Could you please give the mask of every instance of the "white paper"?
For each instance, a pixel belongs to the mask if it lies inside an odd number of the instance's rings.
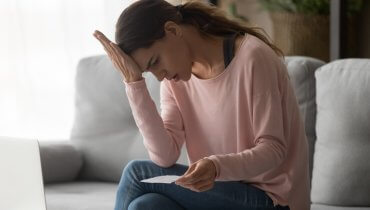
[[[177,180],[180,176],[174,175],[165,175],[163,176],[159,176],[146,179],[142,180],[141,181],[141,182],[152,183],[166,183],[168,184],[173,182]]]

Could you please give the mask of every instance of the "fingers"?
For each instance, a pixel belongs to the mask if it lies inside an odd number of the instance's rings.
[[[114,49],[113,48],[110,44],[110,43],[114,43],[110,41],[104,34],[97,30],[93,33],[93,34],[96,39],[98,39],[98,40],[103,46],[108,55],[111,57],[113,53]]]
[[[103,45],[104,49],[108,55],[112,62],[115,67],[115,69],[119,71],[123,77],[124,81],[128,82],[137,81],[142,79],[142,72],[136,62],[128,55],[116,44],[109,40],[104,34],[97,30],[92,35]]]
[[[201,180],[209,179],[210,177],[208,173],[207,172],[206,168],[200,166],[196,164],[182,176],[176,181],[180,184],[193,184]]]
[[[183,176],[176,180],[176,184],[194,191],[199,192],[205,191],[210,189],[213,187],[214,183],[214,178],[212,170],[209,170],[210,166],[210,162],[203,160],[202,161],[198,161],[192,164],[184,174]]]
[[[206,172],[201,169],[196,168],[198,167],[192,167],[194,168],[190,168],[189,173],[185,173],[183,176],[178,179],[177,179],[175,183],[182,186],[188,186],[192,185],[201,181],[207,180],[211,178]]]
[[[110,44],[108,43],[112,43],[111,42],[104,34],[97,30],[92,34],[105,46]]]
[[[215,180],[214,171],[214,167],[213,163],[208,160],[201,160],[192,164],[184,174],[183,176],[178,179],[177,179],[175,183],[181,186],[198,192],[208,190],[212,188]]]
[[[204,179],[206,180],[201,180],[195,183],[191,184],[186,184],[180,185],[183,187],[189,189],[193,191],[199,192],[208,190],[212,188],[214,184],[214,181],[210,179]]]
[[[193,163],[183,175],[182,177],[184,177],[190,174],[195,170],[197,165],[194,163]]]
[[[97,30],[96,30],[93,35],[100,41],[104,48],[107,53],[111,59],[116,59],[120,56],[121,56],[125,57],[126,55],[118,46],[107,38],[104,34]]]
[[[184,173],[183,177],[190,174],[195,170],[199,168],[197,168],[198,166],[198,164],[200,160],[197,161],[190,165],[190,166],[186,172]]]
[[[196,174],[194,176],[194,171],[196,171],[197,166],[194,162],[188,169],[180,178],[176,180],[176,183],[181,184],[179,183],[184,183],[184,184],[189,182],[190,178],[192,180],[197,177],[195,176]]]
[[[103,46],[110,59],[111,59],[113,63],[116,67],[116,68],[123,69],[119,61],[118,63],[118,57],[117,53],[118,53],[116,49],[113,44],[115,44],[109,40],[104,34],[97,30],[96,30],[93,34]]]
[[[213,184],[214,182],[210,180],[203,180],[201,181],[200,181],[192,185],[193,187],[194,188],[199,191],[203,189],[207,189],[212,186],[213,186]]]
[[[117,58],[118,56],[122,56],[122,53],[117,49],[118,47],[117,45],[112,42],[109,44],[112,50],[115,57]],[[120,65],[123,65],[125,65],[120,62],[118,62],[118,61],[122,61],[121,60],[117,60],[117,63],[118,67],[119,65],[121,70],[122,69],[125,67]]]
[[[207,179],[208,178],[207,174],[202,173],[199,171],[194,171],[194,172],[185,176],[184,176],[182,180],[179,180],[179,183],[186,184],[193,184],[201,180]]]
[[[213,188],[214,183],[210,183],[212,184],[205,185],[199,188],[198,189],[199,192],[201,192],[209,190]]]
[[[109,43],[111,44],[109,44],[113,50],[116,54],[121,56],[125,58],[126,59],[128,55],[126,55],[126,53],[122,50],[121,49],[118,45],[112,42]]]

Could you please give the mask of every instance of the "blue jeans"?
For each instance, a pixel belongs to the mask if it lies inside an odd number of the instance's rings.
[[[172,183],[171,184],[147,183],[140,182],[140,180],[162,175],[183,175],[189,166],[176,164],[168,168],[163,168],[155,164],[149,160],[132,160],[125,168],[118,186],[116,197],[115,210],[182,210],[186,209],[193,210],[205,210],[209,209],[216,210],[266,210],[272,209],[279,210],[289,210],[289,207],[278,206],[274,207],[272,201],[265,192],[248,184],[237,181],[231,181],[225,182],[217,181],[212,189],[202,192],[195,192]]]

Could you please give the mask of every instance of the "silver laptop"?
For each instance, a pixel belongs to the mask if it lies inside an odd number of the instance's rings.
[[[46,206],[42,174],[38,140],[32,139],[23,139],[0,136],[0,210],[46,210]]]

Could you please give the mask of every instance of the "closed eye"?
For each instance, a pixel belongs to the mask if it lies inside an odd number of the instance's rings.
[[[150,66],[148,70],[146,71],[152,71],[153,73],[154,69],[152,67],[156,66],[159,62],[159,58],[157,58]]]
[[[154,61],[156,62],[153,62],[152,66],[154,66],[158,64],[159,60],[159,58],[158,58]]]

